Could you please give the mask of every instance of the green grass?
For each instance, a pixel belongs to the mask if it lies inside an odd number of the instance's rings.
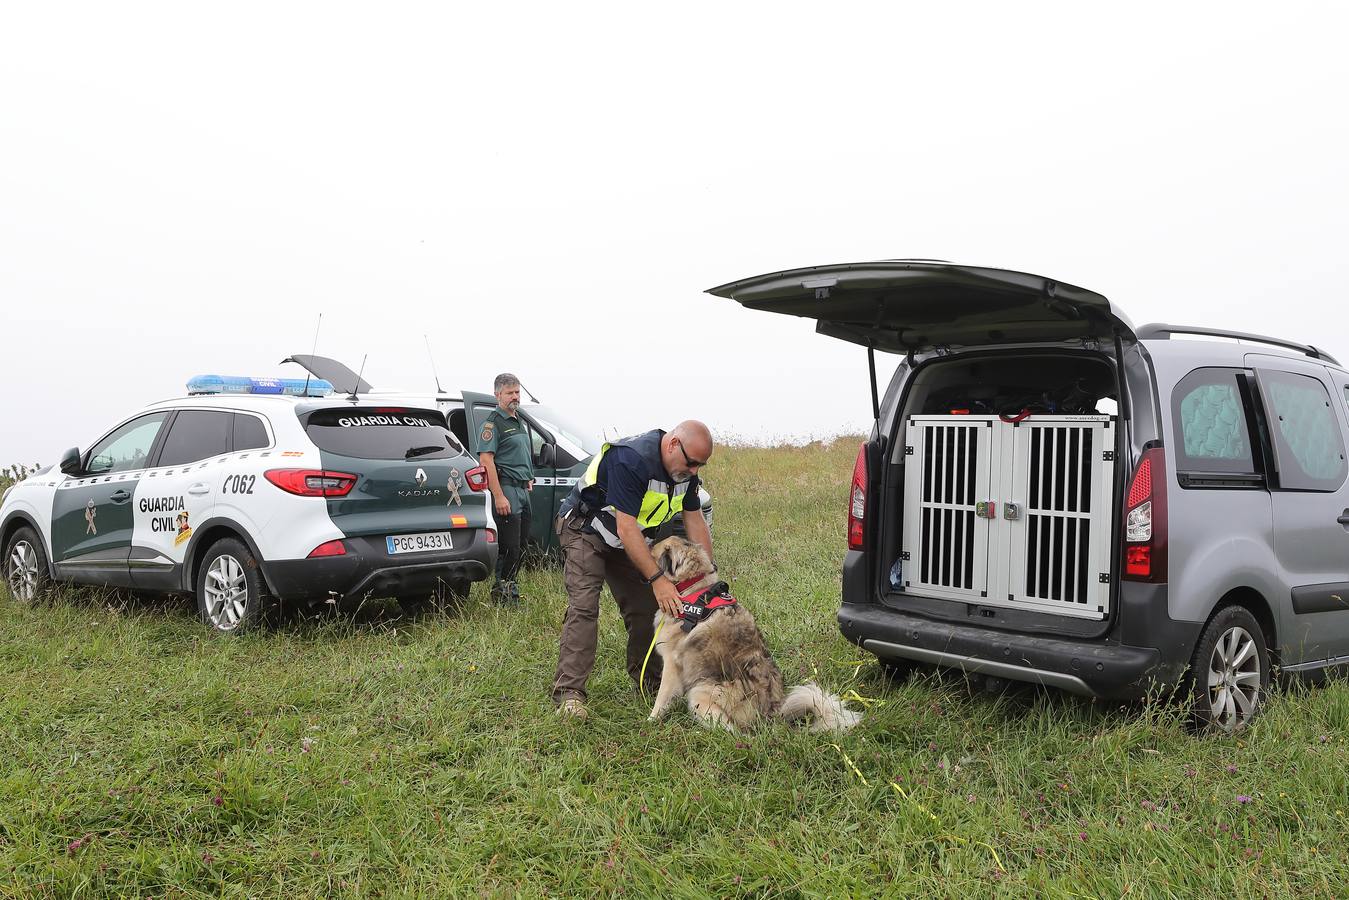
[[[208,636],[183,606],[74,593],[31,609],[0,595],[0,896],[734,896],[1343,896],[1349,888],[1346,823],[1349,812],[1349,689],[1342,683],[1278,693],[1257,726],[1239,739],[1188,736],[1173,707],[1123,708],[1030,690],[993,697],[928,673],[891,686],[835,629],[845,499],[856,443],[800,448],[722,448],[710,470],[719,563],[742,601],[751,604],[790,683],[815,676],[827,687],[875,699],[859,729],[839,740],[777,728],[741,737],[697,729],[683,712],[653,727],[622,670],[622,625],[607,599],[588,723],[556,720],[548,700],[564,594],[557,570],[534,570],[523,579],[526,607],[507,612],[488,605],[481,585],[461,613],[420,618],[298,619],[232,640]]]

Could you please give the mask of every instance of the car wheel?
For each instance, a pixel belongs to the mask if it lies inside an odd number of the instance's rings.
[[[1203,630],[1192,661],[1188,678],[1191,720],[1198,728],[1211,728],[1231,733],[1245,728],[1261,709],[1270,680],[1270,657],[1262,627],[1251,613],[1242,606],[1230,606],[1219,611]]]
[[[198,612],[202,621],[216,631],[222,633],[234,633],[245,630],[257,623],[270,599],[255,556],[242,542],[233,538],[224,538],[212,545],[205,555],[197,576],[196,592]]]
[[[403,614],[410,617],[415,617],[421,615],[432,605],[433,596],[429,591],[424,594],[404,595],[396,598],[400,609]]]
[[[50,585],[50,580],[47,560],[41,540],[30,527],[22,527],[15,532],[4,552],[4,577],[11,595],[20,603],[31,604],[43,596]]]
[[[442,581],[438,583],[434,596],[435,602],[439,607],[449,609],[460,607],[469,597],[472,584],[468,579],[457,578],[447,581]]]

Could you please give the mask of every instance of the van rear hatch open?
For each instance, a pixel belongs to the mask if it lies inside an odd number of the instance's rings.
[[[707,293],[735,300],[747,308],[817,319],[819,333],[890,352],[920,352],[938,347],[967,347],[999,344],[1085,340],[1135,339],[1133,325],[1100,294],[1065,283],[1025,273],[924,260],[891,260],[793,269],[744,279],[709,289]]]

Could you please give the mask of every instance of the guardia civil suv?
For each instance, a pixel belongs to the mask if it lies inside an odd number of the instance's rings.
[[[33,599],[52,581],[193,594],[203,622],[224,633],[254,623],[270,598],[291,601],[323,600],[348,608],[369,597],[394,597],[413,605],[440,589],[460,594],[494,569],[497,550],[485,474],[449,429],[440,411],[331,393],[331,385],[315,381],[208,377],[191,381],[188,396],[150,405],[116,424],[83,451],[72,447],[57,467],[45,469],[9,488],[0,504],[0,543],[9,590],[20,601]]]
[[[1128,698],[1182,687],[1197,721],[1231,730],[1245,725],[1260,707],[1273,670],[1316,675],[1349,662],[1349,373],[1322,349],[1292,341],[1205,326],[1135,325],[1101,294],[1041,276],[926,260],[893,260],[789,270],[737,281],[710,290],[750,308],[817,319],[819,332],[868,347],[874,427],[857,455],[846,512],[847,545],[838,622],[844,635],[897,671],[918,662],[959,668],[979,676],[1041,683],[1085,695]],[[883,396],[876,380],[875,350],[900,355]]]

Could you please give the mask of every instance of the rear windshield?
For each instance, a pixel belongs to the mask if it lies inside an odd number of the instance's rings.
[[[348,409],[326,409],[312,412],[303,420],[307,435],[320,450],[354,458],[396,460],[453,458],[462,454],[463,448],[449,430],[441,412],[414,408],[359,407]]]

